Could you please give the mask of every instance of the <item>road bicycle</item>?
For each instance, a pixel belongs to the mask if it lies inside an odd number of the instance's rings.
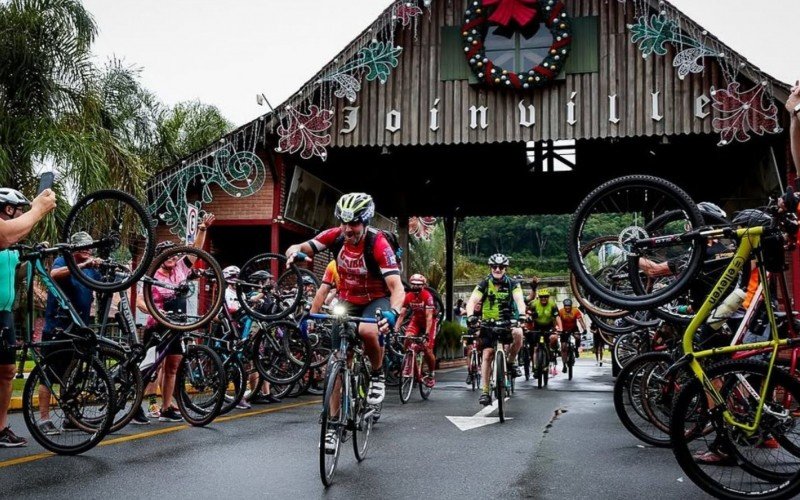
[[[427,341],[427,335],[415,336],[396,335],[397,340],[407,344],[401,367],[401,378],[399,386],[400,399],[403,404],[408,403],[415,384],[419,386],[420,395],[422,399],[427,400],[432,390],[432,386],[428,385],[428,382],[431,378],[429,374],[423,374],[422,367],[425,355],[425,345]]]
[[[333,345],[338,347],[329,360],[323,403],[320,420],[319,460],[321,481],[327,487],[332,484],[341,449],[341,444],[352,438],[354,454],[359,463],[365,459],[377,408],[367,403],[371,374],[371,365],[365,353],[358,333],[358,323],[377,323],[380,311],[376,312],[376,318],[362,318],[349,316],[343,306],[335,306],[332,314],[309,314],[309,318],[315,320],[332,321],[332,337]]]

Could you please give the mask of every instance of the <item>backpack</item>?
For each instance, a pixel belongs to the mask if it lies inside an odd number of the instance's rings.
[[[371,227],[367,227],[367,231],[364,237],[365,241],[364,249],[365,263],[369,273],[374,277],[382,278],[380,268],[373,255],[375,240],[379,232],[382,233],[390,246],[394,252],[398,268],[402,271],[402,260],[403,251],[396,234],[386,230]],[[329,249],[333,254],[333,258],[336,259],[344,245],[344,234],[338,236]]]

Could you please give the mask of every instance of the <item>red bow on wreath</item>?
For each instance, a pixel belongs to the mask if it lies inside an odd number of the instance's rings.
[[[487,6],[497,5],[489,20],[502,26],[508,26],[513,19],[521,27],[525,27],[536,17],[537,13],[538,0],[484,0],[483,5]]]

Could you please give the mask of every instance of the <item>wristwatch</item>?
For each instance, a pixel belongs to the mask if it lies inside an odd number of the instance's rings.
[[[793,109],[792,113],[794,116],[798,116],[798,113],[800,113],[800,103],[798,103]]]

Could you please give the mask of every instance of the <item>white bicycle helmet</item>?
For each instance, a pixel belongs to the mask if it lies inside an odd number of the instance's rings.
[[[27,206],[31,204],[29,200],[19,191],[15,189],[9,188],[0,188],[0,205],[23,206]]]
[[[488,260],[488,265],[492,266],[493,265],[500,265],[508,267],[509,265],[509,261],[508,257],[503,254],[497,253],[490,256]]]
[[[713,203],[704,201],[697,204],[698,209],[703,213],[718,217],[722,219],[727,219],[727,213],[717,205]]]
[[[233,278],[238,277],[238,276],[240,272],[240,268],[236,266],[228,266],[223,269],[223,276],[225,279],[229,279]]]

